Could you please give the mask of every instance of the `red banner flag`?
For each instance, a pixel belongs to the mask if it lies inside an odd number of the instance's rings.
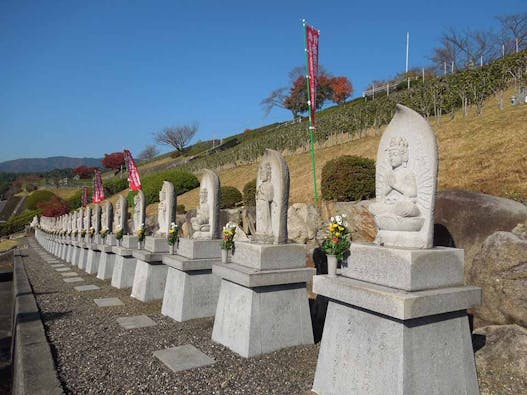
[[[104,200],[105,198],[102,180],[101,174],[100,170],[96,170],[95,173],[94,186],[93,199],[93,203],[97,204]]]
[[[315,124],[316,100],[316,92],[318,71],[319,39],[320,32],[311,26],[306,24],[307,59],[309,80],[309,96],[311,103],[311,114],[312,126],[316,125]]]
[[[124,154],[125,160],[129,175],[128,177],[129,187],[132,191],[141,190],[142,188],[140,179],[136,164],[129,150],[124,149]]]
[[[88,187],[83,187],[82,200],[82,207],[86,207],[88,203]]]

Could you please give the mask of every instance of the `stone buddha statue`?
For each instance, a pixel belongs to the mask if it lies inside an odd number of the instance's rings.
[[[379,229],[383,230],[416,231],[420,230],[424,222],[417,204],[417,186],[416,177],[412,170],[408,169],[408,141],[403,137],[392,137],[388,149],[387,148],[389,165],[386,172],[382,176],[382,180],[378,192],[377,201],[371,204],[369,208],[370,212],[375,216],[375,220]]]
[[[207,188],[200,188],[200,202],[196,217],[191,218],[192,228],[194,232],[210,232],[211,227],[210,224],[210,219],[208,199],[208,193]]]

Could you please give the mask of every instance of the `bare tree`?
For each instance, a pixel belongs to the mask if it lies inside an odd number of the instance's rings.
[[[198,123],[194,123],[190,125],[185,125],[173,127],[169,127],[159,132],[154,134],[154,138],[156,143],[165,145],[169,145],[173,147],[178,151],[183,151],[198,130]]]
[[[274,107],[278,107],[283,109],[287,109],[284,103],[287,96],[287,88],[284,87],[273,90],[268,97],[262,100],[260,104],[263,106],[266,117]]]
[[[447,32],[443,34],[440,41],[441,45],[433,50],[433,54],[432,59],[438,70],[442,70],[446,63],[447,69],[451,69],[453,61],[455,71],[458,70],[479,65],[482,60],[487,63],[499,57],[499,40],[497,35],[491,31],[471,31],[459,32],[451,28]]]
[[[505,49],[505,53],[508,54],[523,50],[527,48],[527,12],[514,15],[497,17],[502,26],[501,33],[501,37],[500,37]]]
[[[146,146],[144,150],[138,155],[138,159],[141,160],[148,160],[152,159],[158,155],[159,151],[155,145],[151,144]]]

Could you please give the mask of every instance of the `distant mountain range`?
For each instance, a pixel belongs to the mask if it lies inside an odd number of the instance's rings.
[[[25,158],[1,162],[0,163],[0,172],[27,173],[46,172],[55,169],[75,168],[82,165],[89,166],[102,167],[101,163],[101,159],[91,158],[82,158],[64,157],[58,156],[60,157],[38,158]]]

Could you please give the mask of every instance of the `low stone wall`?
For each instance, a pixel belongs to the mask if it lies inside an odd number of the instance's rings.
[[[14,306],[12,320],[12,332],[13,336],[12,347],[12,363],[13,371],[12,394],[62,394],[63,390],[57,376],[50,348],[46,338],[38,307],[36,302],[24,268],[23,259],[20,253],[15,253],[13,275],[13,296]]]

